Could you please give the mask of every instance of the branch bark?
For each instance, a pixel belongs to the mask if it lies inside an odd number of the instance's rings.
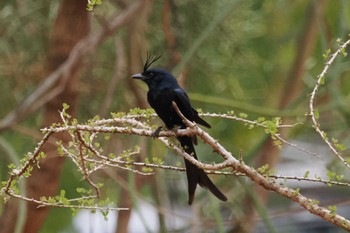
[[[324,220],[350,232],[350,221],[342,216],[338,215],[334,210],[330,210],[325,207],[321,207],[316,200],[310,199],[304,196],[297,191],[287,187],[280,182],[277,182],[272,176],[260,173],[252,167],[246,165],[242,159],[237,159],[219,143],[205,131],[200,128],[194,123],[189,121],[181,114],[179,110],[175,107],[185,123],[189,127],[185,130],[169,131],[164,131],[160,132],[159,139],[163,144],[177,153],[195,165],[205,170],[217,170],[230,167],[233,171],[242,173],[256,184],[269,191],[275,192],[293,201],[311,213],[320,217]],[[82,132],[86,131],[88,134],[106,133],[115,134],[119,133],[124,134],[133,134],[151,137],[154,137],[152,128],[141,121],[135,115],[135,118],[129,118],[121,117],[120,119],[116,118],[109,120],[102,120],[94,126],[90,125],[76,125],[45,129],[46,135],[33,154],[33,157],[28,160],[32,165],[36,163],[34,156],[39,156],[41,145],[47,141],[49,136],[61,132],[69,132],[73,139],[76,135],[76,131]],[[217,164],[208,164],[200,162],[184,151],[181,147],[176,145],[169,140],[166,136],[186,135],[196,135],[212,148],[217,154],[221,155],[224,161]],[[101,162],[106,166],[112,166],[113,163],[120,164],[121,156],[114,159],[109,158],[105,155],[100,154],[99,150],[93,148],[93,142],[83,143],[78,142],[77,147],[88,145],[87,149],[95,155],[99,159],[104,159],[95,162],[100,167]],[[67,156],[80,157],[84,157],[92,165],[95,161],[91,160],[91,156],[87,152],[86,155],[73,154]],[[16,175],[24,174],[26,166],[18,169]],[[111,126],[111,122],[115,122],[120,125],[124,122],[125,126]],[[11,190],[4,192],[11,196]],[[105,125],[98,124],[105,121]],[[84,141],[84,136],[79,139]],[[11,182],[9,180],[8,188]],[[94,172],[97,170],[92,168]]]

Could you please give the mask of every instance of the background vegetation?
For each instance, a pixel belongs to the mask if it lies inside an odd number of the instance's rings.
[[[248,119],[281,117],[284,124],[302,123],[297,126],[280,132],[281,136],[327,157],[321,165],[315,162],[319,169],[313,176],[337,173],[348,179],[348,169],[326,149],[319,135],[315,133],[308,116],[309,96],[324,65],[328,49],[336,50],[341,41],[347,41],[350,27],[350,1],[290,1],[286,0],[216,1],[169,0],[104,1],[92,11],[86,11],[87,3],[42,0],[33,2],[3,0],[0,4],[0,91],[1,95],[0,122],[0,180],[8,180],[9,163],[16,163],[27,153],[33,149],[42,136],[39,129],[60,120],[59,113],[64,102],[70,105],[70,114],[83,122],[97,115],[108,118],[111,112],[127,112],[134,107],[147,108],[145,85],[130,79],[131,74],[140,72],[148,51],[163,56],[156,65],[172,71],[189,94],[193,105],[206,112],[246,114]],[[158,169],[153,176],[143,176],[113,168],[95,173],[93,179],[104,184],[102,191],[103,198],[107,197],[118,206],[136,210],[146,208],[142,203],[146,202],[155,208],[156,220],[148,230],[183,232],[296,232],[310,232],[318,227],[336,232],[341,231],[329,223],[320,224],[317,216],[309,221],[316,224],[300,227],[300,221],[286,221],[302,214],[311,215],[287,200],[263,190],[243,177],[231,176],[213,176],[213,180],[229,196],[229,203],[220,203],[204,191],[198,192],[192,210],[186,206],[185,173]],[[297,158],[302,162],[310,160],[310,156],[294,151],[292,157],[282,157],[288,146],[283,145],[281,150],[274,146],[273,140],[261,129],[250,129],[242,123],[218,118],[206,118],[213,127],[208,132],[236,156],[241,152],[245,163],[256,168],[268,164],[277,174],[302,176],[307,170],[290,174],[285,165]],[[339,57],[329,70],[325,85],[319,91],[316,101],[321,127],[330,137],[337,138],[342,145],[349,148],[350,84],[349,77],[350,65],[347,57]],[[23,228],[23,232],[78,232],[69,209],[56,208],[39,210],[34,206],[19,203],[20,212],[8,210],[17,209],[18,203],[12,200],[6,204],[1,201],[0,208],[2,214],[0,225],[9,232]],[[47,158],[40,169],[36,169],[23,187],[30,196],[57,195],[56,190],[64,189],[69,196],[76,196],[76,187],[87,186],[72,162],[56,155],[56,150],[54,145],[46,147]],[[156,157],[173,166],[183,159],[152,139],[134,136],[112,135],[110,140],[102,142],[106,152],[117,154],[136,145],[142,149],[136,160]],[[349,187],[330,187],[320,184],[299,182],[290,185],[323,202],[325,206],[340,205],[346,213]],[[108,221],[117,221],[117,227],[110,232],[127,232],[132,211],[120,211],[117,218],[112,214]],[[196,148],[201,160],[209,163],[221,160],[202,143]],[[70,73],[57,73],[57,68],[69,58],[66,68]],[[45,90],[41,97],[25,105],[38,90]],[[44,89],[43,80],[53,80],[50,88]],[[176,227],[174,216],[186,223]],[[57,137],[64,142],[68,137],[63,134]],[[82,45],[80,51],[74,47],[78,42]],[[56,72],[59,81],[51,79]],[[346,159],[348,151],[343,150],[343,155]],[[147,232],[146,223],[142,228]],[[153,124],[162,124],[156,120]]]

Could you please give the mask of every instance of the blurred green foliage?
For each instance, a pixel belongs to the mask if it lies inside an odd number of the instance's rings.
[[[309,20],[311,9],[318,1],[261,0],[239,1],[228,0],[206,1],[176,0],[171,2],[171,28],[176,40],[176,49],[184,59],[176,66],[169,66],[168,50],[162,26],[162,13],[163,1],[154,1],[148,27],[147,36],[150,52],[164,54],[156,66],[162,66],[178,74],[184,66],[188,70],[185,81],[187,90],[195,107],[199,107],[205,112],[225,113],[234,110],[237,114],[241,112],[247,113],[249,119],[256,119],[261,116],[272,117],[279,113],[287,115],[294,121],[305,120],[305,114],[308,110],[308,97],[316,77],[324,66],[323,55],[328,48],[334,49],[337,45],[336,38],[346,40],[350,30],[350,1],[329,1],[317,19],[317,37],[310,57],[306,59],[303,86],[297,99],[286,109],[279,109],[278,104],[283,92],[287,91],[284,86],[299,49],[300,39]],[[59,1],[49,1],[41,0],[33,2],[2,0],[0,4],[0,87],[1,99],[0,118],[12,110],[45,78],[46,54],[49,35],[58,7]],[[322,127],[336,138],[341,137],[342,143],[349,147],[350,143],[349,134],[343,134],[350,128],[350,61],[339,58],[329,72],[318,97]],[[95,54],[88,58],[79,85],[79,107],[78,120],[83,121],[98,115],[110,80],[114,73],[115,57],[114,37],[121,37],[125,44],[127,40],[124,31],[120,31],[104,42]],[[235,155],[242,149],[244,157],[253,158],[266,138],[263,130],[250,130],[241,123],[213,118],[208,120],[213,127],[209,133]],[[130,100],[131,91],[125,80],[130,77],[124,75],[113,94],[113,101],[109,111],[125,111],[136,106]],[[32,150],[35,140],[26,134],[11,129],[1,135],[20,156]],[[80,176],[75,175],[73,164],[68,163],[62,174],[62,188],[71,193],[71,182],[79,183]],[[58,214],[67,225],[70,220],[69,210],[54,210],[44,229],[63,229],[63,224],[54,221]],[[40,110],[20,124],[38,133],[41,121]],[[119,10],[117,5],[109,1],[103,1],[102,5],[95,8],[97,14],[110,15]],[[3,181],[7,175],[7,165],[10,161],[5,151],[0,148],[0,176]],[[197,149],[201,159],[207,161],[220,160],[212,153],[207,153],[207,146],[200,144]],[[313,130],[307,124],[303,127],[292,131],[291,136],[307,138]],[[92,14],[92,31],[100,27]],[[164,154],[164,150],[157,147],[149,150]],[[227,182],[233,185],[236,181]]]

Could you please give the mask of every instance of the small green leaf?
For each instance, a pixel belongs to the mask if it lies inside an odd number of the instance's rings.
[[[8,168],[12,170],[12,169],[16,168],[16,165],[12,163],[10,163],[9,165],[8,163]]]
[[[234,116],[235,115],[233,110],[230,111],[229,112],[228,110],[227,115],[231,115]]]
[[[150,173],[153,172],[153,169],[148,167],[142,167],[142,171],[146,173]]]
[[[321,76],[323,77],[320,77],[319,83],[321,84],[319,85],[324,85],[325,83],[325,76]]]
[[[239,113],[239,116],[242,118],[246,119],[248,116],[246,113]]]
[[[294,190],[294,195],[300,195],[300,188],[298,188]]]
[[[334,217],[336,214],[337,207],[334,205],[333,206],[329,206],[327,207],[331,212],[331,217]]]
[[[333,179],[336,175],[334,172],[330,171],[329,172],[328,170],[327,175],[329,179],[329,180],[333,180]]]
[[[337,181],[342,181],[344,177],[344,175],[336,175],[336,177],[335,177]]]
[[[261,174],[265,174],[268,170],[269,169],[269,165],[267,164],[266,164],[262,166],[257,169]]]
[[[318,109],[315,109],[314,111],[314,115],[316,119],[319,119],[319,113]]]
[[[323,55],[324,59],[328,59],[329,56],[331,52],[331,49],[327,49],[325,53]]]
[[[76,216],[79,210],[76,208],[71,208],[71,212],[73,217]]]
[[[260,123],[264,122],[266,120],[265,117],[259,117],[256,121]]]
[[[347,55],[347,53],[344,47],[343,49],[342,47],[341,52],[344,57],[348,56]]]
[[[64,110],[66,110],[70,108],[70,107],[67,103],[63,103],[62,105]]]
[[[87,8],[85,8],[89,11],[91,11],[95,8],[94,7],[102,4],[102,0],[88,0]]]

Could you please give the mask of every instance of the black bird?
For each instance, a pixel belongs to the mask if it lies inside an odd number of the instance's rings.
[[[174,76],[170,73],[160,68],[155,68],[149,69],[152,63],[153,63],[161,57],[153,57],[148,56],[144,66],[143,72],[138,74],[132,75],[132,78],[139,79],[145,82],[148,86],[149,90],[147,94],[147,98],[150,105],[165,124],[168,129],[173,129],[177,127],[185,130],[186,126],[173,107],[172,102],[174,101],[184,116],[188,119],[209,128],[211,126],[199,116],[197,111],[191,106],[189,98],[185,91],[179,86]],[[204,171],[185,159],[185,163],[188,183],[188,191],[189,197],[188,202],[190,206],[193,201],[196,188],[198,183],[202,187],[207,188],[219,199],[223,201],[227,201],[227,198],[211,181]],[[197,159],[197,157],[193,143],[197,144],[195,137],[185,136],[178,136],[177,138],[185,151]]]

